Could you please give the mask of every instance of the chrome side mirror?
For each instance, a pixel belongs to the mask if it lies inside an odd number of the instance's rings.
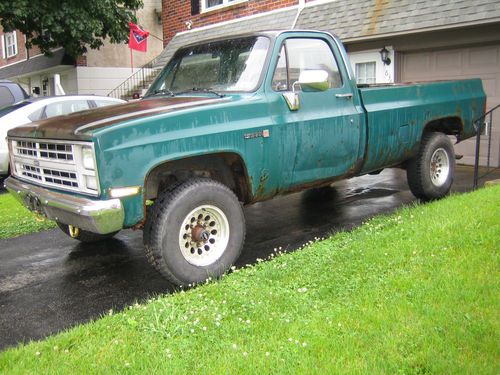
[[[324,70],[302,70],[299,77],[298,83],[303,91],[324,91],[329,89],[328,72]]]
[[[291,111],[295,111],[299,109],[300,107],[300,102],[298,92],[295,91],[295,86],[296,85],[292,86],[293,91],[291,92],[287,92],[283,93],[283,96],[288,106]]]
[[[294,82],[292,86],[292,92],[288,92],[282,93],[288,106],[291,111],[297,111],[300,107],[300,103],[298,91],[297,86],[300,86],[301,89],[306,92],[323,91],[329,89],[330,85],[328,79],[328,72],[324,70],[305,70],[300,73],[298,81]]]

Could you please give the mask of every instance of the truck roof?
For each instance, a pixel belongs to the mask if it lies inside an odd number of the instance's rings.
[[[316,33],[320,33],[327,34],[338,40],[337,36],[326,31],[316,30],[310,30],[288,29],[283,29],[279,30],[270,30],[256,31],[231,35],[227,35],[211,38],[201,40],[191,43],[185,45],[179,48],[180,49],[187,47],[203,44],[216,41],[232,39],[245,37],[256,36],[266,36],[273,39],[284,33],[291,32],[298,33],[303,32]]]

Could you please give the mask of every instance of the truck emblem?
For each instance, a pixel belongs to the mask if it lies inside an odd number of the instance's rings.
[[[270,136],[270,131],[267,129],[264,130],[250,133],[248,133],[244,134],[244,139],[251,139],[260,137],[267,138]]]

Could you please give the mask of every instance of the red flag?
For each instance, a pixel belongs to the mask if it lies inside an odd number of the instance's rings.
[[[137,25],[129,21],[130,32],[129,39],[129,48],[140,51],[145,52],[147,51],[147,37],[149,36],[149,32],[143,29]]]

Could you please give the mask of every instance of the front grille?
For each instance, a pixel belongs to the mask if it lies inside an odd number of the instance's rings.
[[[74,160],[73,151],[73,144],[57,143],[42,142],[22,141],[17,141],[14,147],[15,152],[19,155],[34,157],[50,160],[61,160],[70,161]]]
[[[13,158],[14,169],[13,174],[23,179],[45,186],[97,195],[97,191],[86,187],[86,181],[89,177],[96,177],[95,171],[85,169],[78,160],[81,160],[82,147],[92,145],[89,143],[70,143],[58,141],[37,140],[15,139],[11,140],[11,150]]]

